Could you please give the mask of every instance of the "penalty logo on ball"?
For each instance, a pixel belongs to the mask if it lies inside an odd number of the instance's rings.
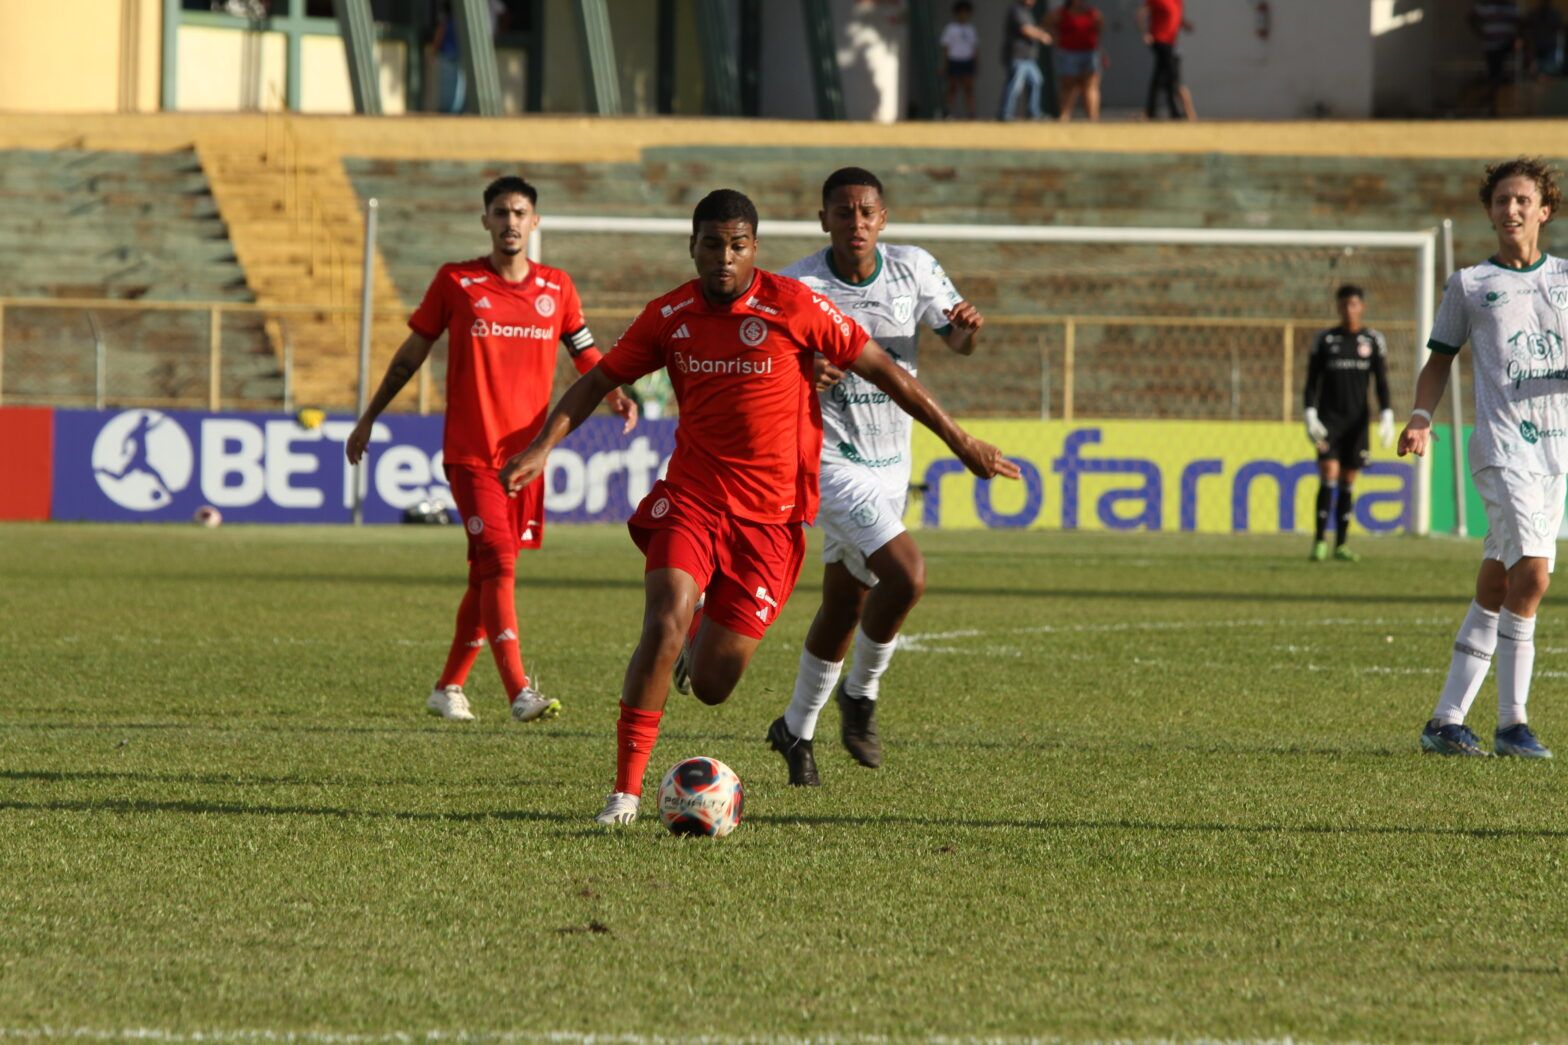
[[[741,821],[743,802],[743,788],[737,775],[724,763],[710,757],[693,757],[677,763],[664,777],[658,792],[659,812],[667,828],[676,835],[697,835],[719,838],[730,834]]]

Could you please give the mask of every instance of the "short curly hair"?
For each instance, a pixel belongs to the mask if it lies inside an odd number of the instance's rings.
[[[1486,168],[1485,177],[1479,189],[1479,197],[1484,207],[1490,209],[1497,186],[1504,180],[1514,177],[1525,177],[1534,181],[1539,190],[1542,204],[1549,208],[1548,222],[1555,217],[1562,200],[1561,192],[1555,179],[1561,173],[1542,159],[1533,157],[1521,157],[1491,165]]]

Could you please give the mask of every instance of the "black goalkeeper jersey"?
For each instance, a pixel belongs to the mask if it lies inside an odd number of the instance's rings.
[[[1390,409],[1390,401],[1386,366],[1387,348],[1384,336],[1368,327],[1354,333],[1336,327],[1320,332],[1316,337],[1309,359],[1304,398],[1304,407],[1315,407],[1323,424],[1332,432],[1369,424],[1368,383],[1375,379],[1379,409]]]

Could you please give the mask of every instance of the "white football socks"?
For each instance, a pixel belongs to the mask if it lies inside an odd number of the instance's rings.
[[[896,647],[896,640],[884,644],[871,640],[861,628],[856,631],[854,660],[845,683],[846,694],[852,698],[877,700],[880,677],[886,672]]]
[[[1473,601],[1455,638],[1449,671],[1432,717],[1443,724],[1458,724],[1463,722],[1484,680],[1498,642],[1499,614],[1488,611]]]
[[[805,740],[813,739],[819,715],[829,700],[840,675],[843,663],[821,660],[803,648],[800,660],[793,696],[784,716],[786,725],[792,735]]]
[[[1527,721],[1526,709],[1535,657],[1534,633],[1536,621],[1534,617],[1520,617],[1503,608],[1497,623],[1498,730],[1503,730]]]

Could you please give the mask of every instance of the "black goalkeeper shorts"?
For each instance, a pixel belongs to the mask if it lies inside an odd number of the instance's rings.
[[[1369,418],[1357,424],[1330,430],[1327,448],[1319,451],[1317,461],[1337,460],[1342,468],[1359,470],[1365,468],[1369,460]]]

